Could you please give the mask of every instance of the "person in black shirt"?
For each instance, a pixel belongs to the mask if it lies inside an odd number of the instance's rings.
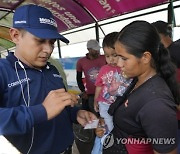
[[[177,69],[176,72],[176,76],[179,83],[180,85],[180,39],[176,41],[173,42],[172,38],[171,37],[172,31],[171,24],[170,26],[167,22],[161,21],[157,21],[151,24],[155,27],[159,34],[161,39],[161,43],[168,49],[171,57],[172,62],[176,65]],[[178,135],[180,139],[180,106],[177,107],[178,110],[177,115],[178,121],[179,135]],[[179,140],[178,147],[178,152],[180,152],[180,142]]]
[[[114,46],[116,52],[119,57],[118,65],[127,77],[138,78],[136,83],[129,92],[124,98],[117,99],[115,103],[119,103],[113,114],[114,120],[114,128],[111,133],[104,142],[103,154],[113,153],[146,154],[160,153],[173,154],[177,153],[177,130],[176,107],[180,100],[178,91],[178,87],[175,76],[176,72],[176,69],[170,59],[169,53],[165,47],[161,43],[160,38],[155,28],[149,23],[145,21],[134,21],[121,30],[118,35]],[[108,139],[111,142],[107,142]]]

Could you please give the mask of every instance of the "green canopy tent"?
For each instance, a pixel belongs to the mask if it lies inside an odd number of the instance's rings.
[[[9,49],[15,46],[15,45],[12,41],[9,35],[9,28],[2,26],[0,26],[0,57],[2,57],[2,55],[5,56],[8,50]]]

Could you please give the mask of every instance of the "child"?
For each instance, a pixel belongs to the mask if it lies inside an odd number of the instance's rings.
[[[99,111],[101,117],[104,119],[106,127],[106,134],[110,132],[113,128],[113,122],[112,117],[108,113],[109,106],[114,102],[117,96],[122,96],[126,89],[129,85],[131,83],[132,79],[127,79],[121,70],[117,65],[119,58],[116,53],[114,47],[113,47],[115,38],[118,33],[119,32],[113,32],[109,34],[104,37],[103,44],[102,44],[107,64],[107,65],[102,66],[99,73],[95,83],[96,87],[94,103],[94,107],[96,112]],[[102,139],[97,137],[96,138],[94,146],[92,152],[92,154],[102,153],[102,147],[103,139],[106,137],[104,136],[103,135]]]

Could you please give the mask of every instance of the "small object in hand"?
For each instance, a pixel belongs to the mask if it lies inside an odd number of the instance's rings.
[[[85,129],[94,129],[98,127],[99,119],[95,119],[97,120],[93,120],[92,122],[86,124],[84,128]]]

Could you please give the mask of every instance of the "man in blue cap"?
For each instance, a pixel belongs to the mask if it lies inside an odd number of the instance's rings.
[[[67,39],[58,33],[56,21],[55,21],[51,12],[45,8],[35,5],[25,5],[20,7],[15,11],[13,19],[13,28],[10,29],[10,35],[13,41],[16,45],[15,53],[9,53],[6,59],[1,59],[0,62],[0,127],[0,135],[4,135],[21,153],[26,154],[30,153],[33,154],[50,154],[67,153],[68,149],[72,144],[74,139],[73,134],[72,123],[78,121],[82,126],[96,118],[92,113],[82,110],[80,110],[74,106],[78,98],[74,95],[68,93],[65,90],[61,75],[58,72],[56,68],[47,62],[53,50],[56,39],[58,39],[66,43],[70,42]]]

